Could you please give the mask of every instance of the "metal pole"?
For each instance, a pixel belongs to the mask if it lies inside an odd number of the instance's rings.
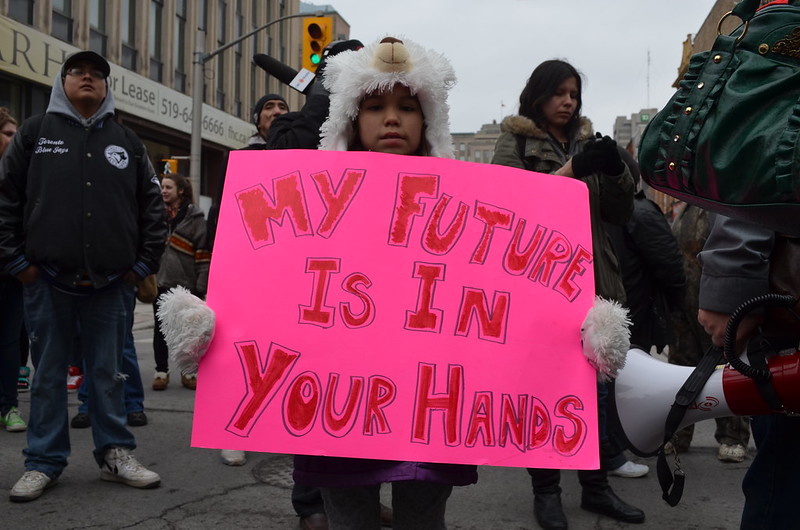
[[[192,99],[193,97],[190,154],[190,180],[193,187],[195,200],[199,197],[201,182],[202,125],[203,105],[203,91],[204,67],[206,63],[220,53],[272,25],[291,18],[315,16],[323,16],[330,13],[322,10],[312,14],[306,13],[287,15],[273,20],[243,36],[209,53],[204,53],[205,32],[200,30],[202,14],[198,8],[196,42],[193,65]]]
[[[199,198],[201,187],[201,163],[202,141],[202,118],[204,66],[203,55],[205,32],[198,29],[196,37],[197,41],[193,64],[192,103],[192,117],[189,176],[194,193],[195,203]]]

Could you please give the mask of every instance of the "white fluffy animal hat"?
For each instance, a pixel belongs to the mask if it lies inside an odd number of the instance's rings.
[[[388,37],[356,51],[345,51],[328,59],[324,74],[323,84],[330,92],[329,116],[322,126],[320,150],[347,150],[354,136],[353,122],[358,115],[360,103],[367,94],[390,89],[396,84],[405,85],[419,100],[425,123],[425,136],[430,156],[453,158],[453,148],[449,125],[449,106],[447,102],[447,92],[455,83],[456,79],[454,71],[448,60],[442,55],[412,42]]]

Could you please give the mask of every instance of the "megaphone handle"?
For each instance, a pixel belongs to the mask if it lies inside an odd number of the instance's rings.
[[[766,379],[752,378],[759,393],[773,412],[782,412],[785,408],[779,397],[773,384],[770,370],[765,355],[760,351],[752,351],[748,345],[748,359],[752,367],[760,372],[770,373],[770,377]],[[751,340],[750,344],[754,343]]]

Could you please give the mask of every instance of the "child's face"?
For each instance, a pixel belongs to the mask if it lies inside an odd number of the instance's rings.
[[[422,140],[424,119],[418,99],[410,93],[408,87],[397,84],[391,91],[384,93],[374,93],[364,98],[360,105],[359,114],[357,119],[359,138],[364,149],[384,153],[410,155],[417,153]]]

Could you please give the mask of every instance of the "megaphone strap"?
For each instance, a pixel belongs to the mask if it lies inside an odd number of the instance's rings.
[[[666,422],[667,431],[664,434],[670,436],[665,440],[665,444],[671,438],[683,417],[688,406],[693,403],[713,372],[723,356],[723,352],[718,348],[712,346],[701,359],[693,372],[687,379],[677,393],[676,398]]]
[[[711,346],[676,394],[676,397],[665,422],[664,439],[658,453],[657,468],[659,483],[662,489],[662,497],[672,508],[678,504],[682,496],[685,479],[685,475],[680,466],[680,462],[676,454],[676,469],[674,473],[670,470],[663,447],[673,436],[684,417],[687,409],[694,401],[714,371],[716,366],[723,356],[723,352],[718,348]]]
[[[662,498],[672,507],[676,506],[681,499],[684,487],[685,475],[679,464],[679,459],[676,452],[675,460],[676,464],[676,469],[673,474],[666,460],[663,445],[659,452],[657,463],[657,473],[660,485],[662,489]]]

